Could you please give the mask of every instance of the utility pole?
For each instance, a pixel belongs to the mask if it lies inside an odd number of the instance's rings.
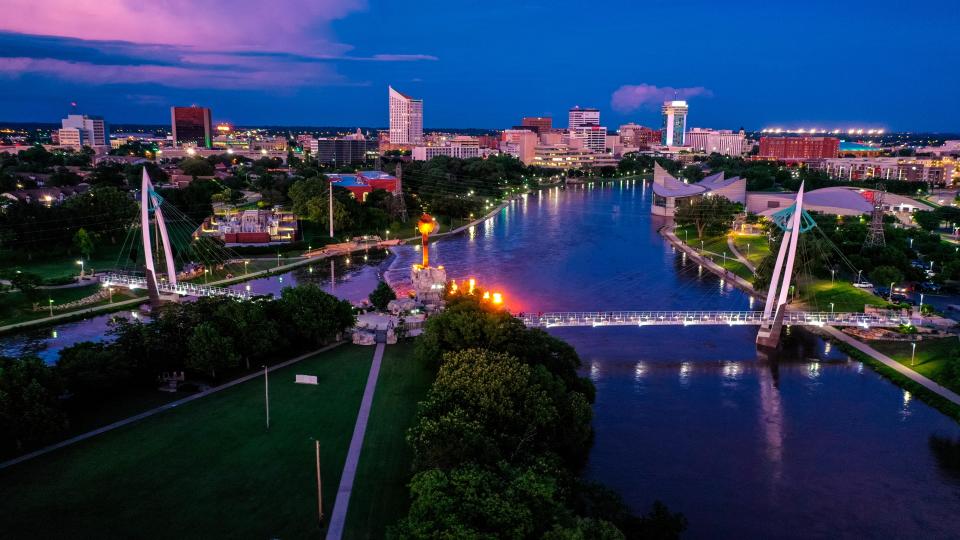
[[[318,501],[318,520],[322,525],[324,517],[322,502],[322,486],[320,462],[320,448],[319,441],[315,440],[316,469]]]
[[[885,247],[885,242],[883,224],[883,202],[884,192],[877,190],[873,192],[873,209],[871,213],[871,221],[864,243],[864,248],[877,247]]]

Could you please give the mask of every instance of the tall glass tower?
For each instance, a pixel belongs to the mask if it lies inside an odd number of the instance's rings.
[[[665,146],[685,146],[686,121],[688,110],[688,105],[686,101],[665,101],[662,108],[663,120],[661,143]]]

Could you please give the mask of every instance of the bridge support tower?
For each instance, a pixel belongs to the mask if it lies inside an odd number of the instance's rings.
[[[794,205],[772,216],[774,222],[784,231],[768,290],[760,328],[756,340],[757,345],[763,348],[775,348],[779,345],[785,311],[792,282],[796,253],[800,233],[805,232],[816,225],[813,219],[803,211],[804,187],[801,183]]]
[[[161,207],[162,200],[155,190],[145,167],[142,178],[140,207],[141,213],[141,223],[147,287],[152,306],[157,307],[162,300],[169,300],[166,294],[161,298],[158,286],[158,278],[154,262],[150,230],[150,213],[153,212],[164,254],[167,274],[166,278],[171,286],[175,286],[177,282],[177,276],[170,241]],[[176,294],[171,297],[176,301]]]

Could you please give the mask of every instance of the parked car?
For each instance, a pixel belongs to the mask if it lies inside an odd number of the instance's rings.
[[[925,292],[937,293],[941,291],[941,286],[936,283],[927,281],[929,282],[924,282],[920,284],[920,289]]]
[[[852,284],[858,288],[869,289],[874,287],[875,286],[871,283],[867,282],[861,282],[857,283]]]

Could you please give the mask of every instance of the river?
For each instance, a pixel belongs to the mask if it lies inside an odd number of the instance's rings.
[[[597,390],[594,424],[596,437],[586,475],[619,491],[634,511],[643,512],[658,498],[689,518],[688,538],[786,537],[790,538],[957,537],[960,524],[960,426],[823,341],[804,333],[788,336],[781,352],[766,358],[754,346],[756,327],[569,328],[550,331],[576,347]],[[650,192],[640,181],[545,191],[519,200],[465,235],[432,243],[431,260],[446,267],[451,278],[475,277],[484,287],[502,291],[512,311],[687,309],[748,309],[751,298],[680,256],[656,231],[662,222],[649,214]],[[391,272],[400,273],[419,255],[408,249]]]
[[[551,331],[576,347],[584,363],[583,371],[597,386],[594,423],[596,437],[586,475],[619,491],[634,511],[644,512],[657,498],[689,518],[688,538],[784,537],[789,538],[955,538],[960,526],[960,428],[956,423],[817,338],[801,333],[786,337],[783,351],[768,357],[756,352],[754,327],[709,327],[571,328]],[[483,287],[502,292],[512,311],[651,309],[749,309],[752,299],[679,255],[657,232],[661,222],[649,214],[650,192],[641,181],[544,191],[513,201],[494,217],[462,235],[431,242],[431,261],[445,266],[451,278],[475,277]],[[254,292],[278,292],[283,285],[310,279],[343,297],[364,297],[391,260],[363,261],[355,255],[349,265],[338,259],[334,286],[329,283],[329,261],[277,277],[250,282]],[[404,246],[388,272],[390,279],[401,282],[419,253]],[[96,318],[68,330],[61,324],[59,335],[96,335]]]

